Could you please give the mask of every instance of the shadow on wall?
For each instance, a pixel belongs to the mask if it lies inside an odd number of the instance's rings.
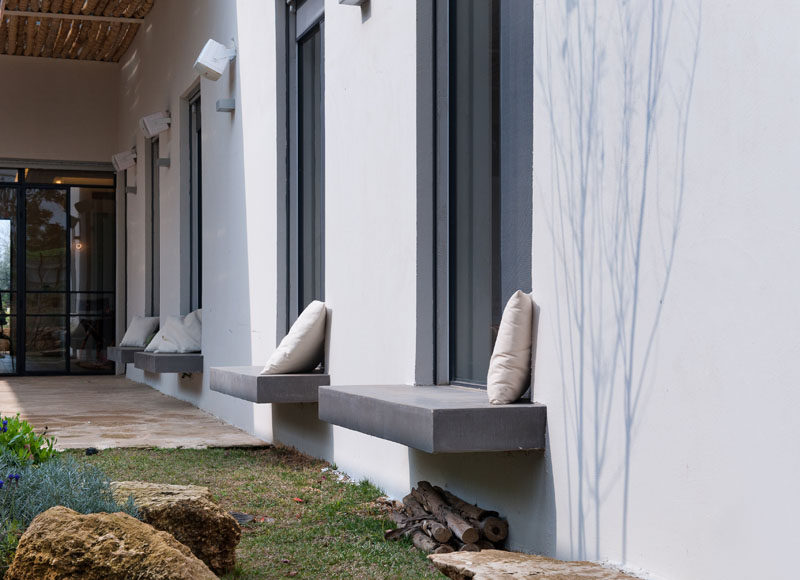
[[[555,494],[548,435],[547,452],[524,452],[431,454],[409,448],[409,484],[415,487],[419,481],[425,480],[448,490],[468,502],[477,504],[486,509],[496,510],[509,521],[509,535],[506,548],[539,554],[554,554],[556,547],[556,529]]]
[[[272,422],[273,436],[275,441],[301,450],[305,453],[317,458],[333,461],[333,426],[318,419],[318,403],[293,403],[291,404],[272,404]]]
[[[684,197],[686,141],[699,44],[701,16],[700,0],[601,3],[574,1],[542,5],[537,71],[537,105],[550,131],[540,139],[549,146],[536,151],[550,183],[539,183],[541,211],[547,221],[552,242],[552,274],[543,278],[554,282],[550,319],[562,383],[563,428],[564,448],[552,452],[564,455],[569,501],[569,541],[573,559],[601,559],[611,545],[620,545],[623,562],[627,556],[632,448],[654,383],[653,349],[676,255]],[[622,538],[601,538],[602,530],[609,530],[601,518],[614,519]],[[614,509],[603,509],[612,497]]]

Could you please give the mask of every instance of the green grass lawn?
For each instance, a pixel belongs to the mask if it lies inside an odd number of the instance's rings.
[[[330,465],[285,448],[277,447],[264,449],[209,449],[205,450],[123,449],[106,450],[83,459],[102,468],[112,480],[136,480],[163,483],[207,486],[224,509],[257,516],[255,520],[242,527],[242,538],[237,551],[237,570],[225,577],[232,579],[281,578],[443,578],[417,549],[412,549],[408,541],[388,542],[383,540],[383,531],[392,527],[380,502],[381,491],[368,482],[344,483],[332,471],[322,471]]]

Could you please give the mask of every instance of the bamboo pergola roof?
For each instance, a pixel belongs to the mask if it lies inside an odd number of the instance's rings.
[[[151,10],[154,0],[0,0],[0,54],[67,59],[118,62],[130,46],[144,18]]]

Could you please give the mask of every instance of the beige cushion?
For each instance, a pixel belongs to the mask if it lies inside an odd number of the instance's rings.
[[[172,315],[168,316],[163,326],[146,348],[144,352],[167,353],[178,353],[201,352],[202,326],[201,311],[197,310],[183,317]]]
[[[263,375],[311,372],[323,358],[324,346],[326,323],[326,311],[325,304],[320,301],[313,301],[302,312],[280,344],[270,357],[261,374]]]
[[[159,317],[144,317],[135,315],[128,328],[124,336],[120,342],[120,346],[137,347],[144,347],[147,343],[148,338],[159,329]]]
[[[490,361],[487,379],[487,393],[491,404],[508,404],[517,401],[525,392],[530,385],[533,305],[530,295],[518,290],[510,298],[504,310],[498,332],[497,338]]]

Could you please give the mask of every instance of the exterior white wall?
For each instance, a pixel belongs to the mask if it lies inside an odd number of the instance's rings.
[[[800,291],[798,164],[800,79],[789,73],[800,66],[800,42],[795,31],[800,9],[792,2],[780,2],[767,11],[755,5],[689,1],[654,3],[663,13],[653,18],[648,3],[599,3],[596,21],[591,3],[552,3],[539,0],[535,4],[534,291],[543,310],[536,382],[537,399],[548,405],[549,449],[555,493],[555,556],[623,561],[657,576],[674,579],[793,578],[793,555],[800,538],[793,516],[800,511],[800,500],[794,490],[800,463],[790,444],[800,438],[800,428],[791,413],[800,404],[800,374],[792,362],[800,351],[799,312],[794,303]]]
[[[0,158],[94,162],[110,163],[111,155],[116,152],[118,67],[111,63],[41,59],[2,55],[0,59]]]
[[[137,126],[140,116],[169,109],[173,120],[171,128],[160,136],[160,154],[171,158],[170,168],[161,168],[160,215],[160,310],[162,321],[170,314],[186,314],[187,306],[181,303],[181,292],[188,281],[179,274],[187,253],[182,251],[180,231],[188,216],[180,207],[188,188],[188,118],[186,96],[199,83],[201,91],[202,138],[203,268],[203,350],[205,367],[249,363],[252,356],[263,357],[274,346],[275,262],[275,203],[270,202],[275,190],[274,87],[269,90],[274,74],[274,14],[251,1],[238,3],[245,16],[240,35],[233,3],[207,1],[190,4],[179,2],[157,2],[122,62],[120,87],[121,109],[118,148],[136,146],[141,153],[147,144]],[[159,375],[143,374],[129,365],[128,374],[166,393],[191,402],[264,438],[271,439],[268,408],[256,408],[242,401],[211,392],[207,386],[208,372],[185,379],[173,374]],[[128,317],[143,313],[145,304],[145,218],[146,188],[145,155],[137,157],[137,195],[128,195]],[[193,69],[195,59],[209,37],[228,45],[235,37],[240,44],[239,56],[217,83],[199,78]],[[236,98],[237,107],[235,113],[216,113],[215,104],[218,98]],[[243,100],[241,82],[246,77],[251,87]],[[248,119],[247,131],[242,130],[245,114]],[[271,58],[259,58],[265,50]]]
[[[268,440],[278,440],[332,461],[356,478],[367,477],[397,498],[420,479],[428,479],[509,516],[512,548],[555,556],[622,562],[661,579],[783,577],[800,536],[790,518],[800,506],[792,489],[800,464],[786,446],[800,435],[790,414],[799,401],[797,372],[789,363],[800,351],[794,298],[800,289],[798,210],[798,118],[792,106],[800,96],[798,41],[792,26],[799,8],[785,1],[772,13],[750,6],[725,7],[683,0],[656,19],[664,26],[652,28],[648,3],[599,3],[596,21],[588,3],[535,3],[534,193],[534,293],[542,309],[535,398],[548,406],[548,453],[505,453],[434,456],[317,421],[315,405],[252,405],[209,392],[206,373],[187,379],[130,374],[165,392],[190,401]],[[325,17],[326,111],[326,299],[333,311],[331,371],[333,385],[414,382],[416,310],[416,3],[375,0],[364,10],[327,0]],[[277,294],[277,182],[274,5],[251,0],[223,3],[208,1],[193,3],[195,13],[187,20],[179,3],[158,2],[122,66],[118,149],[143,142],[136,129],[137,117],[165,108],[180,110],[182,96],[197,80],[190,68],[205,39],[237,37],[239,56],[219,83],[203,81],[204,253],[204,352],[206,366],[261,363],[275,345]],[[173,162],[161,175],[161,316],[180,311],[179,243],[183,118],[174,114],[175,124],[161,139]],[[140,158],[138,195],[129,196],[129,317],[144,308],[144,224],[144,172]],[[234,96],[238,104],[234,115],[214,112],[215,99]]]

